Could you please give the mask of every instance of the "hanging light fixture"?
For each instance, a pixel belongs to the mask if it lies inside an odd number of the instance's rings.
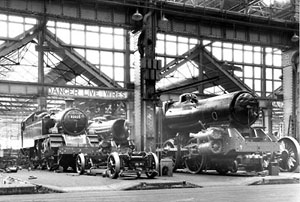
[[[165,16],[165,15],[162,10],[164,10],[162,8],[162,4],[161,6],[160,13],[161,19],[159,19],[163,22],[168,22],[168,20]]]
[[[299,37],[295,32],[294,34],[291,38],[291,41],[294,42],[298,42],[299,41]]]
[[[163,7],[161,3],[160,8],[160,21],[163,22],[168,22],[169,21],[167,17],[166,19],[166,17],[162,10],[163,10]]]
[[[166,15],[162,14],[161,21],[168,22],[168,19],[164,16]]]
[[[132,20],[137,21],[139,21],[143,19],[143,15],[141,13],[140,14],[138,9],[137,7],[136,11],[132,16]]]

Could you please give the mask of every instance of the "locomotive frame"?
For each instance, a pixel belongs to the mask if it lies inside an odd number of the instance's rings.
[[[134,151],[130,148],[127,148],[125,152],[120,150],[111,153],[108,158],[107,163],[107,169],[106,173],[110,178],[115,179],[119,177],[120,176],[125,176],[125,174],[132,174],[132,173],[136,174],[137,178],[139,178],[143,172],[144,173],[145,173],[147,177],[151,179],[158,175],[159,163],[158,158],[156,154],[152,152],[138,152]]]

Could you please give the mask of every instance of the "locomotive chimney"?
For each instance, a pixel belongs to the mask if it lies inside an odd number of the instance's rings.
[[[74,100],[75,99],[69,98],[67,99],[65,99],[65,109],[69,108],[73,108]]]

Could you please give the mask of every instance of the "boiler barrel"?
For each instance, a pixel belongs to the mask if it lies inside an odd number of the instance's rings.
[[[257,120],[258,116],[258,102],[254,95],[248,92],[241,91],[213,97],[207,99],[197,100],[197,103],[187,105],[183,104],[175,106],[170,105],[165,114],[164,122],[169,128],[178,130],[182,130],[188,132],[194,128],[200,127],[199,122],[209,125],[228,124],[240,125],[241,126],[251,125]]]
[[[125,142],[127,143],[128,141],[129,133],[129,129],[128,122],[124,119],[120,118],[118,119],[106,121],[97,122],[90,125],[88,129],[89,133],[89,134],[93,134],[105,136],[109,136],[111,135],[113,139],[116,143],[117,145],[121,144]]]

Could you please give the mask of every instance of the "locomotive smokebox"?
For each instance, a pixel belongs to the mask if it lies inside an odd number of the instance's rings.
[[[63,130],[65,134],[76,136],[85,133],[88,123],[88,119],[84,112],[83,113],[80,109],[72,108],[68,108],[64,110],[59,112],[60,113],[55,114],[55,122],[58,128]]]
[[[129,136],[129,129],[128,122],[126,120],[122,119],[117,119],[112,126],[111,131],[112,129],[112,135],[113,139],[116,143],[117,145],[127,143],[127,140]]]

